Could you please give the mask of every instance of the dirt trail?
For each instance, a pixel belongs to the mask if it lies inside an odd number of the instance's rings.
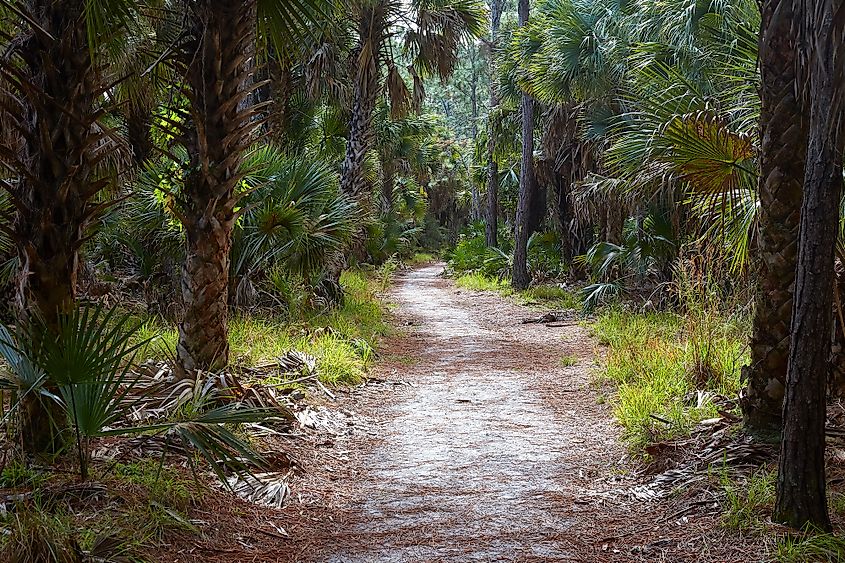
[[[718,533],[713,514],[676,516],[674,506],[635,502],[624,492],[635,483],[612,414],[589,383],[597,345],[575,319],[557,327],[519,323],[523,317],[538,314],[495,294],[463,291],[439,275],[443,265],[431,265],[400,275],[390,295],[401,334],[386,341],[377,375],[387,381],[352,392],[342,405],[373,422],[369,431],[339,438],[314,451],[305,468],[309,477],[293,486],[295,502],[286,509],[287,545],[252,551],[249,561],[390,562],[557,561],[756,561],[745,546]]]
[[[624,456],[610,418],[587,385],[595,345],[575,320],[554,328],[519,323],[529,312],[496,296],[455,290],[452,283],[439,277],[443,266],[435,265],[415,270],[400,278],[390,298],[398,305],[397,316],[410,326],[401,341],[407,348],[392,351],[397,375],[414,385],[390,410],[381,442],[362,463],[366,470],[356,487],[362,494],[352,502],[359,517],[347,531],[346,551],[326,556],[327,561],[447,561],[578,560],[585,546],[572,527],[582,507],[594,503],[591,497],[614,485],[613,464]],[[565,356],[574,364],[564,367],[560,359]]]

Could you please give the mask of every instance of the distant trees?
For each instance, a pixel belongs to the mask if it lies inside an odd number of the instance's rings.
[[[445,81],[454,69],[461,42],[469,38],[482,36],[486,11],[479,2],[433,2],[426,0],[417,0],[407,5],[391,0],[354,0],[351,4],[356,36],[353,51],[352,90],[349,132],[341,174],[341,189],[357,199],[368,193],[365,172],[365,159],[373,143],[372,120],[377,101],[383,92],[387,93],[393,115],[400,118],[412,107],[419,108],[424,93],[422,77],[436,75]],[[395,52],[394,39],[397,25],[406,19],[415,23],[405,32],[403,50],[406,54],[408,67],[413,83],[409,88],[399,68],[400,61]]]

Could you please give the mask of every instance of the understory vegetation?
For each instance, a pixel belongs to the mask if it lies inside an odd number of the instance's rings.
[[[621,426],[634,460],[695,470],[697,450],[725,452],[720,486],[727,529],[759,533],[754,518],[761,511],[802,534],[780,541],[772,552],[785,561],[841,558],[839,494],[832,479],[845,384],[845,201],[842,196],[845,123],[843,0],[743,0],[628,3],[606,0],[0,0],[0,486],[0,557],[10,561],[94,561],[145,556],[177,535],[198,532],[190,514],[212,489],[278,507],[285,501],[291,465],[273,439],[314,423],[313,412],[345,387],[365,383],[388,327],[382,295],[400,267],[443,259],[462,291],[493,291],[539,310],[578,310],[600,346],[593,380]],[[666,447],[688,448],[686,461],[660,455]],[[731,447],[751,449],[747,456],[727,456]]]

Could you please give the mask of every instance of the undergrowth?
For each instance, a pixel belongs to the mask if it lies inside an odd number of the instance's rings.
[[[607,346],[604,365],[598,375],[598,380],[612,383],[618,391],[612,402],[615,414],[624,429],[624,436],[636,452],[653,442],[683,436],[700,421],[717,415],[717,410],[711,400],[713,394],[735,397],[740,387],[740,368],[747,360],[747,318],[722,315],[715,311],[688,312],[685,316],[667,312],[632,312],[616,307],[600,311],[592,329],[600,343]]]
[[[0,537],[0,560],[20,563],[32,561],[58,562],[101,561],[141,561],[143,552],[154,551],[177,534],[198,534],[199,530],[190,522],[187,512],[202,498],[204,490],[197,482],[168,465],[151,459],[142,459],[113,465],[110,475],[102,481],[108,489],[92,497],[49,493],[35,485],[28,500],[17,504],[14,509],[0,515],[0,525],[4,532]],[[67,486],[54,482],[54,490],[61,491]]]
[[[385,289],[396,267],[385,266],[373,272],[344,271],[340,281],[346,295],[342,306],[334,309],[313,311],[305,309],[297,311],[295,316],[240,314],[230,319],[229,328],[230,351],[234,366],[249,366],[272,360],[290,350],[297,350],[317,357],[319,378],[327,384],[353,384],[361,381],[370,362],[379,337],[388,333],[388,325],[376,293]],[[177,329],[150,318],[144,324],[138,339],[157,336],[138,353],[144,358],[165,359],[172,354],[178,340]]]

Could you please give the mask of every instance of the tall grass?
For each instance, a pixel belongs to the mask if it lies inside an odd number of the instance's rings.
[[[387,334],[389,330],[377,293],[384,287],[384,271],[368,275],[359,271],[345,271],[340,280],[346,296],[342,306],[325,311],[297,310],[295,317],[239,314],[230,319],[229,336],[231,357],[233,366],[249,366],[272,360],[290,350],[297,350],[313,355],[317,358],[320,377],[326,383],[356,383],[361,381],[372,358],[372,351],[380,337]],[[176,328],[150,318],[144,324],[138,337],[158,336],[138,353],[141,358],[166,359],[175,349],[178,339]]]
[[[648,443],[684,435],[699,421],[717,415],[717,410],[709,398],[714,394],[736,397],[740,387],[740,369],[748,360],[747,340],[750,329],[750,316],[743,308],[737,312],[736,304],[726,302],[710,281],[679,272],[677,276],[678,312],[634,312],[618,306],[601,310],[593,329],[600,343],[607,346],[604,365],[599,374],[599,379],[616,385],[617,395],[612,401],[615,415],[624,428],[624,435],[634,450],[640,450]]]

